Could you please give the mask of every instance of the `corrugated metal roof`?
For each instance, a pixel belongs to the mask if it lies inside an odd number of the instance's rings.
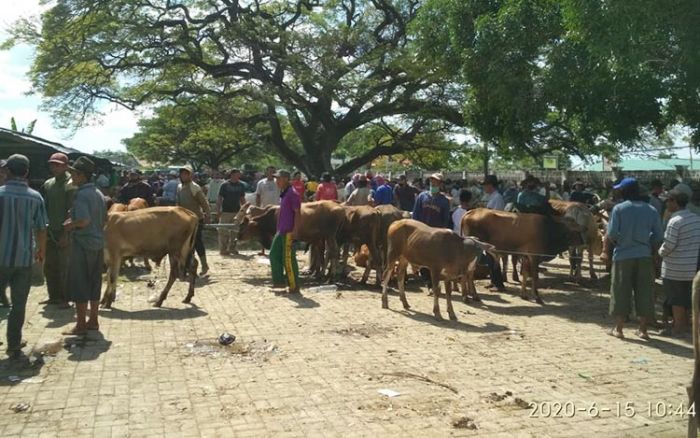
[[[85,154],[78,150],[68,147],[56,142],[51,141],[32,135],[14,131],[0,127],[0,139],[5,138],[10,138],[25,143],[32,143],[45,146],[66,154]]]
[[[647,159],[628,159],[622,160],[614,165],[621,167],[623,171],[659,171],[668,170],[675,171],[677,166],[687,166],[689,170],[698,168],[697,160],[693,160],[692,165],[690,159],[682,159],[678,158],[666,159],[651,158]],[[602,171],[602,162],[598,161],[599,162],[581,166],[575,170],[592,171]]]

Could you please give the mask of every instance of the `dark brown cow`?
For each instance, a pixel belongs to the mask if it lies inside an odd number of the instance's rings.
[[[340,205],[332,201],[316,201],[302,204],[300,215],[301,226],[294,231],[294,239],[309,243],[314,248],[320,248],[317,253],[313,248],[311,254],[324,253],[328,254],[317,260],[312,259],[311,265],[316,269],[316,274],[322,275],[328,270],[327,276],[330,282],[337,271],[338,247],[336,237],[345,220],[345,211]],[[241,223],[239,230],[239,240],[245,240],[258,239],[265,249],[269,249],[276,231],[279,207],[268,206],[257,216],[250,216],[243,214],[237,216]]]
[[[122,259],[129,256],[141,256],[151,258],[159,262],[167,255],[170,263],[170,271],[167,284],[153,306],[160,307],[177,277],[183,277],[190,273],[188,294],[183,302],[188,304],[194,295],[194,287],[197,265],[196,259],[192,257],[198,220],[195,214],[181,207],[155,207],[128,212],[109,213],[104,229],[105,241],[105,262],[107,266],[107,274],[108,284],[101,302],[103,307],[110,308],[116,293],[116,284]]]
[[[484,250],[491,251],[494,247],[470,237],[462,238],[448,229],[434,228],[412,219],[402,219],[391,224],[388,231],[388,242],[387,261],[383,275],[382,308],[388,308],[388,284],[391,278],[395,263],[398,262],[398,282],[401,302],[406,310],[410,308],[405,295],[404,281],[408,263],[430,269],[434,302],[433,312],[436,319],[442,320],[439,305],[440,279],[444,278],[446,291],[448,316],[452,321],[457,319],[452,306],[451,294],[453,281],[458,281],[463,284],[465,294],[468,282],[473,288],[473,281],[468,281],[468,272],[474,270],[477,258]],[[478,298],[475,287],[471,292]]]
[[[584,241],[582,233],[586,231],[569,218],[549,217],[536,214],[504,212],[482,208],[478,208],[467,212],[462,219],[461,227],[463,235],[472,236],[494,245],[497,251],[516,253],[522,261],[521,297],[525,298],[528,275],[531,279],[531,292],[539,304],[544,304],[538,293],[537,286],[539,264],[543,261],[553,258],[573,245],[580,245]]]
[[[383,258],[379,249],[381,222],[381,213],[373,207],[369,206],[343,206],[345,213],[345,222],[338,235],[338,241],[343,247],[343,270],[347,265],[347,261],[349,253],[349,245],[354,245],[356,251],[359,251],[362,245],[367,245],[369,252],[369,260],[362,276],[361,283],[363,284],[367,282],[371,269],[376,269],[377,286],[381,282],[380,278]]]

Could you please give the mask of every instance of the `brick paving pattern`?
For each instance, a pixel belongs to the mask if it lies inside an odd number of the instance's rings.
[[[510,293],[484,292],[484,282],[478,282],[484,304],[454,302],[459,321],[436,322],[432,315],[432,298],[410,283],[408,297],[412,310],[403,312],[397,294],[390,294],[390,310],[381,309],[379,291],[373,287],[340,287],[339,292],[305,292],[298,298],[269,292],[269,266],[260,263],[252,250],[242,256],[222,258],[210,251],[211,276],[199,280],[193,305],[182,304],[187,284],[177,282],[161,309],[153,309],[146,300],[165,283],[165,268],[121,282],[113,311],[101,311],[101,333],[92,332],[85,340],[68,339],[55,356],[46,356],[29,368],[17,369],[3,356],[0,362],[0,436],[95,436],[99,437],[178,436],[238,437],[253,436],[631,436],[683,436],[687,421],[675,408],[686,401],[685,388],[692,371],[692,347],[689,341],[654,336],[650,343],[635,339],[630,325],[625,342],[608,336],[606,280],[581,286],[566,282],[564,261],[558,259],[543,276],[541,291],[545,307],[518,298],[516,285],[509,285]],[[59,333],[72,321],[72,312],[37,304],[47,296],[44,287],[32,288],[24,335],[31,346],[63,339]],[[215,338],[224,331],[238,337],[232,346],[220,347]],[[385,388],[401,393],[391,398],[377,392]],[[11,408],[27,402],[28,410],[15,413]],[[3,308],[1,329],[4,337],[7,310]],[[158,279],[154,289],[147,287],[147,279]],[[532,402],[540,406],[533,416]],[[445,301],[440,302],[446,318]]]

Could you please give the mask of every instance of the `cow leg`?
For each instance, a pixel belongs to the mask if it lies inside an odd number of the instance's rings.
[[[326,239],[326,256],[324,265],[323,270],[324,274],[328,269],[327,273],[328,279],[328,283],[332,283],[335,279],[337,271],[338,257],[338,246],[334,236],[331,236]]]
[[[407,301],[405,293],[405,279],[407,271],[408,265],[408,261],[402,257],[399,262],[397,277],[397,281],[399,286],[400,299],[405,310],[409,310],[410,306]]]
[[[535,299],[537,303],[543,305],[544,303],[539,295],[537,286],[539,273],[538,271],[539,261],[537,258],[533,257],[530,262],[531,266],[530,272],[532,277],[531,281],[532,283],[532,292]]]
[[[443,320],[440,312],[439,305],[440,283],[440,269],[430,269],[432,287],[432,291],[434,300],[433,312],[436,320]]]
[[[169,255],[170,266],[169,277],[167,283],[164,288],[156,302],[152,305],[155,307],[161,307],[169,292],[176,279],[177,275],[177,263],[174,257]],[[191,263],[196,266],[196,262],[194,262],[194,258],[192,255],[191,259],[192,259]]]
[[[451,297],[452,289],[452,281],[450,280],[445,280],[446,298],[448,315],[450,320],[457,320],[456,314],[455,313],[453,309]]]
[[[530,274],[530,257],[524,257],[521,263],[521,270],[522,278],[520,283],[521,285],[521,298],[526,300],[528,299],[527,290],[527,285],[528,277]]]
[[[107,265],[107,286],[104,294],[99,304],[104,308],[111,308],[111,305],[115,298],[116,294],[116,284],[121,267],[122,259],[106,252],[105,262]]]
[[[149,262],[149,261],[148,257],[144,257],[144,265],[146,270],[151,271],[152,271],[152,268]]]
[[[587,249],[588,256],[589,274],[591,279],[595,280],[597,279],[597,275],[594,269],[594,254],[590,245]]]
[[[470,294],[475,302],[481,302],[481,299],[478,294],[476,289],[474,280],[477,264],[476,258],[470,265],[469,265],[463,278],[465,278],[465,286],[468,286]],[[464,301],[466,304],[466,290],[464,293]]]
[[[382,308],[388,309],[388,285],[390,280],[392,276],[393,268],[393,261],[392,263],[388,263],[385,269],[383,274],[382,295]]]
[[[516,283],[520,282],[520,279],[518,273],[517,267],[518,257],[514,255],[511,255],[512,268],[513,272],[512,278],[514,283]],[[522,267],[522,263],[521,261],[521,265]]]
[[[343,245],[342,252],[341,262],[342,268],[341,277],[344,278],[346,274],[347,268],[347,263],[349,255],[349,244],[347,243]]]
[[[197,276],[198,263],[193,256],[189,268],[189,282],[188,293],[183,302],[184,303],[189,304],[194,296],[195,283]]]

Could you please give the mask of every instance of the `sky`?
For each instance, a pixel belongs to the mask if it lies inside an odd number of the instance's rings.
[[[9,129],[11,116],[15,118],[19,129],[23,128],[33,120],[37,119],[33,135],[57,142],[84,152],[89,153],[99,150],[126,150],[120,140],[130,137],[136,132],[138,117],[133,112],[115,105],[104,107],[105,117],[94,125],[79,129],[71,137],[71,132],[55,128],[50,113],[40,109],[41,95],[25,95],[32,89],[27,74],[31,66],[33,50],[24,44],[7,51],[0,51],[0,115],[0,127]],[[6,30],[16,19],[39,14],[42,10],[38,0],[0,0],[0,41],[4,41],[8,36]]]

